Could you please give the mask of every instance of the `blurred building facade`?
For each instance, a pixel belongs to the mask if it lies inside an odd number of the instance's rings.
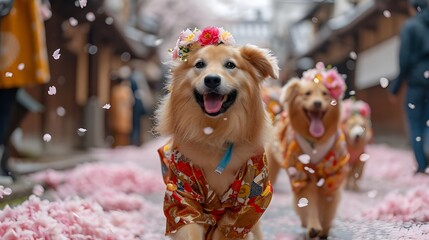
[[[70,0],[51,0],[52,18],[45,22],[46,27],[48,55],[52,55],[58,48],[61,54],[58,60],[50,57],[51,80],[43,89],[37,88],[28,88],[29,93],[45,106],[45,111],[40,114],[32,114],[25,119],[22,127],[24,135],[16,148],[26,150],[29,155],[37,156],[41,154],[63,154],[80,148],[110,146],[114,140],[110,137],[109,118],[109,110],[102,107],[110,102],[112,83],[112,74],[122,67],[127,66],[144,75],[150,86],[156,91],[162,76],[157,49],[159,40],[157,36],[159,27],[156,21],[141,14],[139,10],[142,6],[142,1],[134,0],[117,1],[113,0],[97,0],[87,1],[86,6],[81,6],[80,1]],[[52,136],[50,143],[43,142],[42,136],[47,133]],[[56,87],[56,95],[47,95],[48,88],[52,86]]]
[[[274,0],[274,15],[272,45],[276,52],[281,55],[282,81],[285,82],[293,76],[301,74],[304,70],[314,66],[316,62],[321,61],[338,68],[340,73],[347,75],[348,90],[346,97],[353,95],[369,103],[373,111],[372,116],[376,135],[399,137],[406,133],[402,101],[395,104],[388,102],[388,91],[380,86],[380,78],[394,79],[398,72],[399,32],[404,21],[409,17],[407,0],[340,0],[310,1]],[[302,13],[286,21],[283,13],[286,9],[290,12],[295,8]]]

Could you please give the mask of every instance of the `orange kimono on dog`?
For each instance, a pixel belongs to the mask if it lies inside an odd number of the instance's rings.
[[[229,189],[220,197],[209,187],[203,173],[202,169],[194,165],[175,148],[172,148],[171,144],[167,144],[158,150],[159,155],[161,159],[163,176],[167,187],[165,196],[164,207],[164,213],[167,219],[167,223],[166,234],[173,233],[183,226],[190,223],[195,223],[206,225],[208,230],[208,235],[212,234],[212,229],[217,228],[228,238],[244,238],[250,231],[262,215],[268,206],[272,197],[272,187],[268,179],[268,172],[266,166],[266,160],[264,155],[253,156],[248,160],[247,165],[239,170],[236,178]]]
[[[291,186],[294,192],[297,192],[304,188],[310,179],[310,175],[314,175],[317,181],[317,185],[328,193],[335,192],[343,181],[342,180],[347,176],[348,168],[349,154],[347,150],[344,134],[340,131],[336,134],[336,138],[332,148],[327,153],[320,161],[316,163],[301,161],[299,159],[304,153],[297,140],[296,135],[291,126],[287,114],[282,114],[278,119],[281,123],[282,131],[279,132],[281,141],[280,146],[284,147],[283,152],[284,152],[283,161],[280,165],[286,169],[290,178]]]

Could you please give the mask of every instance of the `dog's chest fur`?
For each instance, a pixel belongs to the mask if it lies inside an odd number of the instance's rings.
[[[336,141],[336,134],[335,134],[328,138],[327,142],[313,144],[304,139],[300,134],[296,133],[295,136],[297,142],[304,154],[306,154],[310,156],[311,162],[312,164],[316,164],[323,159],[326,155],[332,148],[334,145]]]

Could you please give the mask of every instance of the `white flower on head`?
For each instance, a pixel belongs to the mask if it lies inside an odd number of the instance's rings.
[[[236,43],[234,38],[230,32],[223,29],[224,28],[219,28],[220,35],[219,37],[220,41],[227,45],[234,45]]]

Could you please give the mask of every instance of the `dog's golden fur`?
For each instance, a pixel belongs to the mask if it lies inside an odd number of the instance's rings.
[[[365,117],[360,114],[353,114],[343,120],[342,126],[346,139],[347,147],[350,154],[350,169],[347,180],[346,188],[350,190],[358,191],[360,188],[358,183],[362,176],[364,167],[365,165],[366,159],[361,159],[361,155],[365,153],[366,146],[372,141],[373,137],[373,133],[371,121],[369,117]]]
[[[323,84],[312,81],[307,81],[296,79],[292,79],[283,87],[282,94],[280,101],[284,106],[285,112],[290,122],[290,126],[294,132],[300,135],[314,147],[313,152],[321,145],[326,144],[334,136],[338,133],[340,126],[340,102],[333,102],[326,87]],[[301,220],[302,226],[307,228],[307,234],[311,237],[327,237],[340,199],[340,189],[328,194],[317,185],[318,180],[314,174],[309,174],[309,178],[308,182],[304,188],[298,192],[294,192],[294,203],[295,209]],[[276,138],[271,142],[267,148],[267,155],[271,182],[274,183],[281,168],[285,168],[284,164],[287,146],[281,146],[286,137],[284,132],[284,124],[280,121],[276,121],[275,126]],[[315,110],[315,103],[316,101],[321,103],[320,109],[323,113],[322,121],[325,130],[321,136],[314,136],[310,130],[310,120],[307,112]],[[298,207],[298,201],[302,198],[307,198],[309,203],[306,207]]]
[[[194,164],[202,168],[209,185],[220,197],[229,188],[236,176],[237,171],[247,162],[250,157],[264,152],[264,144],[270,132],[270,122],[260,96],[260,83],[267,77],[278,78],[278,69],[276,60],[268,51],[249,45],[238,47],[223,45],[216,46],[210,45],[193,51],[186,61],[175,62],[171,69],[171,79],[167,87],[169,93],[165,96],[156,112],[157,125],[155,130],[162,135],[169,135],[174,146]],[[204,78],[212,73],[221,77],[221,87],[226,91],[237,90],[236,101],[223,113],[215,116],[209,116],[195,100],[194,91],[204,85]],[[203,239],[206,234],[204,226],[196,224],[188,224],[172,235],[173,239]],[[234,148],[232,159],[220,177],[214,170],[225,152],[227,143],[234,143]],[[256,226],[253,231],[255,239],[263,239]],[[224,239],[220,232],[215,230],[213,239]],[[225,67],[225,62],[233,62],[236,67],[231,69]],[[204,69],[195,67],[198,61],[203,61],[205,65]],[[210,135],[204,132],[204,128],[210,128],[214,131]]]

